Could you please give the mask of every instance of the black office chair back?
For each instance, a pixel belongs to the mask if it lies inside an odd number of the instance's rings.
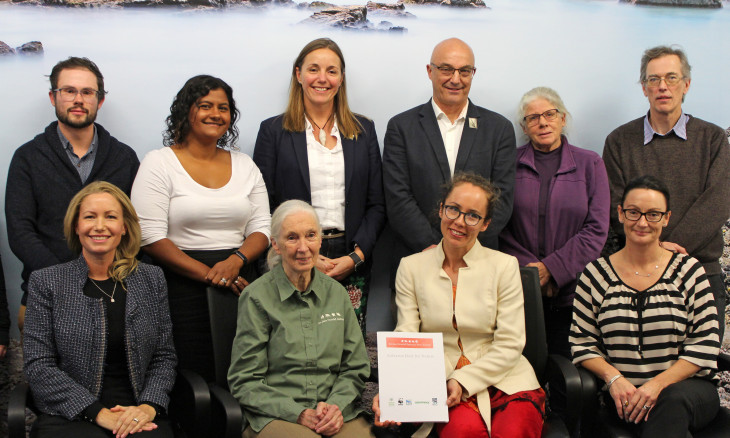
[[[230,289],[226,289],[214,287],[207,287],[207,295],[211,328],[212,342],[215,364],[215,381],[218,386],[226,389],[228,388],[227,375],[231,360],[231,354],[232,346],[236,332],[238,301],[238,297]]]
[[[523,289],[525,322],[526,343],[522,353],[531,364],[541,384],[544,384],[543,378],[548,356],[542,300],[538,269],[535,267],[521,267],[520,272]]]

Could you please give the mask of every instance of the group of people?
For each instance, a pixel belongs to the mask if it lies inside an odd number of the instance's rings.
[[[723,129],[681,111],[691,80],[689,63],[681,49],[663,46],[645,51],[639,80],[651,107],[645,116],[616,129],[606,140],[603,156],[569,144],[564,131],[570,115],[557,91],[540,86],[525,93],[518,105],[518,123],[528,142],[517,148],[513,125],[502,116],[472,103],[467,96],[477,69],[472,49],[460,39],[448,39],[436,45],[426,69],[434,90],[430,100],[389,120],[382,159],[373,121],[349,110],[344,56],[335,42],[323,37],[307,44],[293,63],[288,103],[284,113],[261,122],[252,158],[236,150],[238,111],[231,87],[219,78],[201,74],[188,80],[172,101],[162,148],[148,153],[140,164],[134,151],[93,122],[105,96],[103,75],[89,59],[71,57],[53,67],[49,97],[59,119],[15,152],[9,169],[5,204],[10,247],[23,263],[23,303],[18,319],[23,331],[26,376],[41,414],[32,436],[173,436],[165,416],[176,368],[194,370],[210,382],[215,378],[206,288],[219,286],[239,296],[237,329],[228,377],[231,393],[240,401],[247,424],[243,437],[374,436],[358,404],[370,367],[363,340],[374,245],[387,220],[394,232],[391,285],[397,309],[397,331],[444,333],[449,422],[418,427],[413,436],[474,437],[539,437],[547,399],[528,361],[521,354],[526,339],[519,266],[536,266],[542,288],[549,352],[566,356],[604,380],[618,417],[635,424],[642,436],[681,436],[710,422],[720,405],[712,381],[724,325],[724,290],[718,260],[722,250],[721,226],[730,215],[730,147]],[[611,224],[623,247],[619,252],[599,259]],[[375,424],[382,427],[378,399],[373,401]]]

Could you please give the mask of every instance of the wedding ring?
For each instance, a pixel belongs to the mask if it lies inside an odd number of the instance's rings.
[[[629,401],[627,400],[623,402],[624,407],[628,407],[629,405]]]
[[[226,284],[227,280],[226,278],[221,278],[220,282],[218,283],[222,285]]]
[[[645,410],[648,410],[652,407],[648,405],[645,405],[641,408]]]
[[[138,423],[140,421],[136,418],[133,418],[133,421]]]

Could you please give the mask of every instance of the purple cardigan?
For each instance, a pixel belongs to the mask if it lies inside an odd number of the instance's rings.
[[[562,142],[561,162],[557,172],[551,179],[545,229],[545,259],[537,259],[538,249],[538,235],[540,179],[535,167],[534,150],[530,142],[518,148],[513,212],[510,221],[500,235],[500,250],[517,258],[521,266],[542,260],[560,289],[556,306],[572,306],[577,274],[581,273],[588,263],[598,258],[606,240],[609,225],[610,196],[607,176],[603,160],[597,153],[570,145],[563,135]]]

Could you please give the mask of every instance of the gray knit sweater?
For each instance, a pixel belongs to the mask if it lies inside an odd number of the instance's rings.
[[[643,145],[643,116],[617,128],[607,137],[603,153],[611,191],[611,225],[619,235],[623,235],[623,227],[618,221],[616,206],[620,203],[625,185],[634,178],[644,175],[652,175],[662,180],[669,187],[671,218],[661,237],[662,240],[676,243],[685,247],[690,255],[698,259],[703,265],[708,275],[721,273],[718,261],[723,249],[722,226],[730,216],[730,146],[726,135],[720,127],[697,118],[690,116],[687,125],[687,141],[682,139],[672,132],[663,137],[655,135],[650,143]]]

